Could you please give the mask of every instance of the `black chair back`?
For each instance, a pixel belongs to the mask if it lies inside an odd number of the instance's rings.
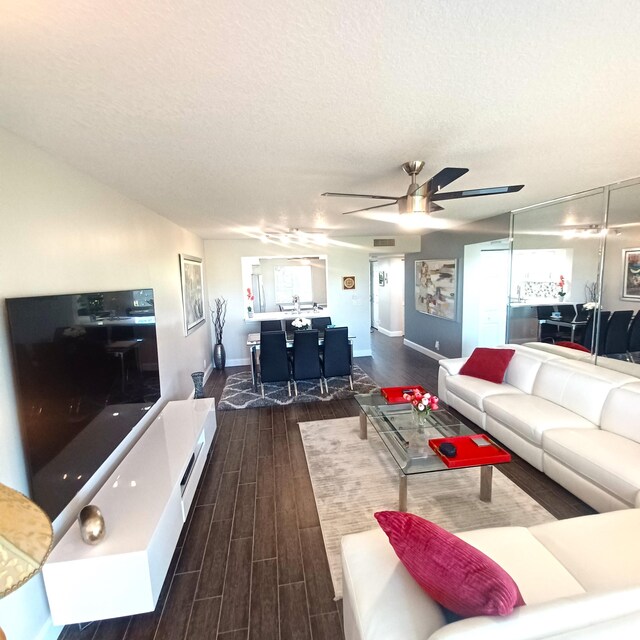
[[[536,305],[536,311],[538,320],[547,319],[551,318],[552,314],[555,310],[553,305]]]
[[[285,331],[287,335],[293,334],[293,333],[296,329],[297,328],[293,327],[292,323],[295,318],[291,318],[289,319],[285,319]]]
[[[595,326],[595,320],[598,314],[594,311],[589,317],[584,332],[582,339],[582,345],[587,348],[593,353],[596,352],[593,345]],[[600,318],[598,347],[597,352],[601,356],[604,344],[604,337],[608,320],[612,312],[606,311],[601,311],[599,314]]]
[[[325,329],[323,356],[323,374],[325,378],[340,376],[351,376],[352,369],[351,354],[351,348],[348,338],[348,327],[337,327]]]
[[[274,331],[261,333],[260,344],[260,377],[261,383],[268,382],[288,381],[291,379],[288,356],[287,355],[285,331]]]
[[[629,328],[628,341],[628,352],[632,353],[640,351],[640,312],[636,312],[635,316],[632,321]]]
[[[557,311],[559,311],[561,315],[561,320],[569,322],[573,321],[576,314],[575,308],[574,308],[573,304],[561,304],[557,306]]]
[[[628,333],[629,325],[633,312],[630,310],[619,310],[612,313],[605,330],[603,345],[603,355],[616,354],[626,354],[628,343]]]
[[[316,329],[320,331],[324,331],[327,326],[331,324],[331,317],[312,317],[312,329]]]
[[[588,309],[584,309],[584,304],[579,302],[576,306],[576,310],[575,321],[583,322],[588,320],[590,311]]]
[[[319,352],[319,338],[317,330],[305,330],[295,331],[293,335],[293,380],[301,380],[315,378],[321,378],[321,372]]]
[[[281,320],[263,320],[261,322],[260,329],[261,333],[269,331],[282,331],[282,325]]]

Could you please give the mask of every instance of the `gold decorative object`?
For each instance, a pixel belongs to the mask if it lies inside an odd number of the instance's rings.
[[[104,519],[98,507],[94,505],[86,505],[80,512],[78,518],[82,539],[87,544],[93,545],[98,544],[104,538],[106,531]]]
[[[53,532],[50,520],[42,509],[22,494],[0,483],[0,598],[14,591],[37,573],[46,559],[52,547]],[[0,640],[6,639],[0,628]]]
[[[49,519],[42,509],[22,494],[0,483],[0,597],[7,595],[19,587],[37,573],[51,550],[53,533]]]

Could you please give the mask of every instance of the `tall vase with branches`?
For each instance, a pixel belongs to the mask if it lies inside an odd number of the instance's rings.
[[[214,299],[215,307],[210,309],[215,335],[215,342],[213,354],[214,365],[216,369],[224,369],[225,366],[226,356],[223,344],[222,345],[223,332],[226,319],[227,300],[222,297]]]

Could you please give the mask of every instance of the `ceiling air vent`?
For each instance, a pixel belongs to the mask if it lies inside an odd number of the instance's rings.
[[[376,247],[394,247],[396,243],[394,239],[374,239],[373,242],[373,246]]]

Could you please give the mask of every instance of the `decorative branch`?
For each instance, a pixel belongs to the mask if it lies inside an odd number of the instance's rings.
[[[222,297],[214,299],[215,309],[211,308],[210,310],[216,339],[216,344],[221,344],[222,342],[223,331],[226,319],[227,300]]]
[[[585,283],[585,298],[587,302],[596,302],[598,298],[598,286],[596,281],[591,283]]]

